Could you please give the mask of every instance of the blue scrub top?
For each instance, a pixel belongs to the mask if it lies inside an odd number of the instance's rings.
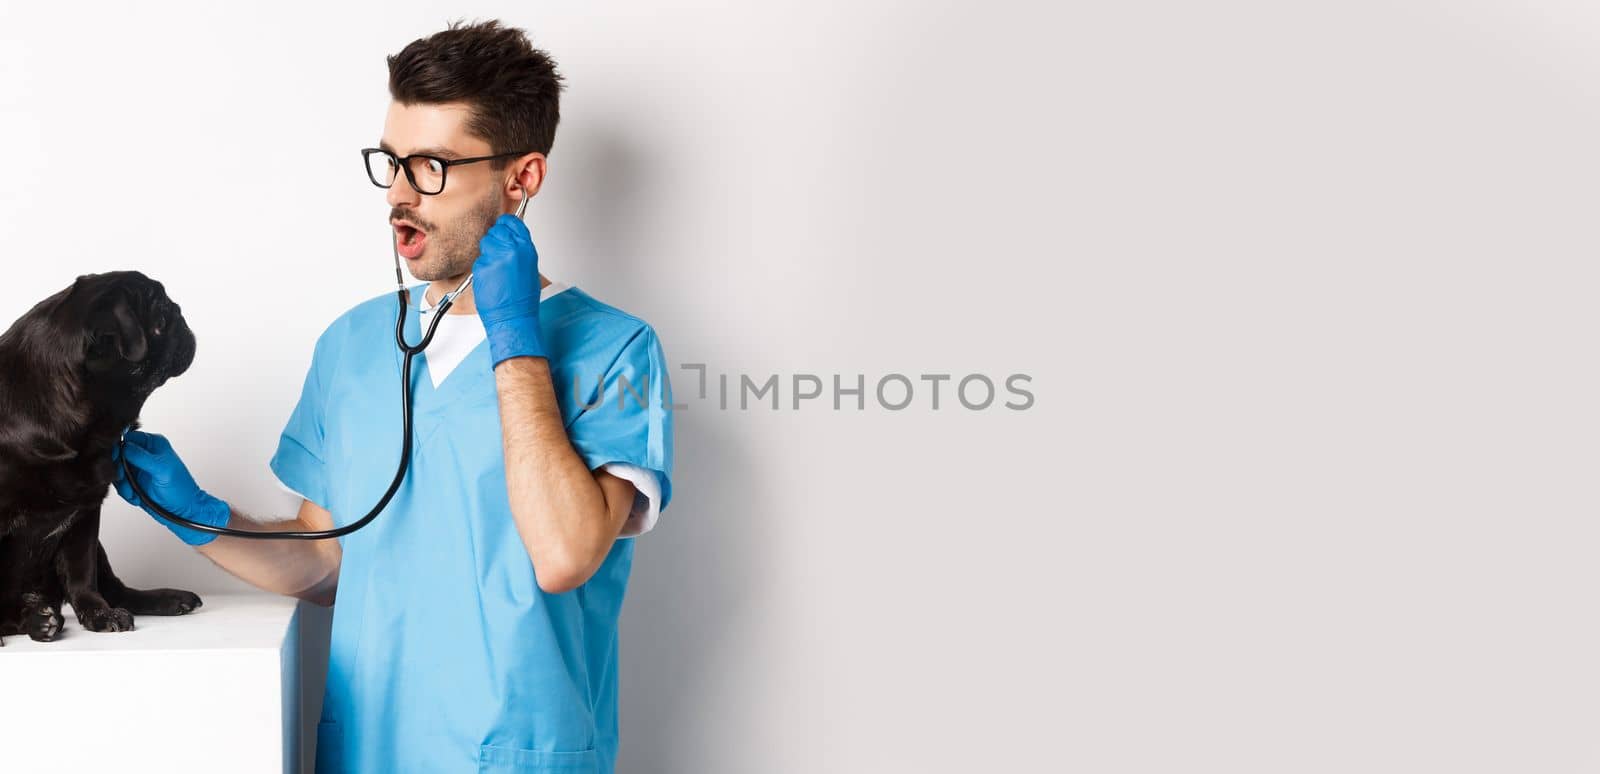
[[[483,341],[436,389],[421,355],[412,362],[414,430],[411,470],[387,508],[368,527],[339,539],[343,553],[336,598],[328,674],[317,738],[317,772],[613,772],[618,742],[618,620],[633,558],[634,540],[618,538],[598,571],[582,587],[557,595],[542,591],[509,509],[496,388],[487,343]],[[401,441],[400,355],[393,340],[397,301],[392,293],[363,303],[341,316],[319,338],[300,398],[270,466],[284,484],[329,511],[340,527],[359,519],[376,503],[393,478]],[[539,315],[563,422],[574,448],[591,470],[613,461],[653,470],[661,482],[661,510],[671,497],[672,427],[667,367],[659,342],[651,326],[572,287],[541,301]],[[417,302],[408,311],[407,342],[421,341]],[[420,303],[422,285],[410,291]]]

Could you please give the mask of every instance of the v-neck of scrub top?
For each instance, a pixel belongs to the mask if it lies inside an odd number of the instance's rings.
[[[428,349],[413,357],[412,381],[413,409],[417,414],[435,414],[493,375],[485,330],[476,314],[447,314]],[[459,335],[463,325],[467,331],[475,331],[475,343],[457,363],[437,363],[449,372],[436,383],[433,373],[434,363],[429,363],[428,356],[448,328],[452,335]],[[427,306],[426,293],[428,285],[424,284],[411,288],[411,302],[405,320],[405,340],[412,345],[420,342],[428,324],[432,322],[433,306]],[[564,282],[552,281],[541,290],[541,302],[569,288]],[[397,369],[403,366],[403,354],[395,349],[395,360]]]

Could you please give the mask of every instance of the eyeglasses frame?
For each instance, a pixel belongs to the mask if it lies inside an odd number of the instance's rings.
[[[363,148],[362,153],[363,162],[370,181],[379,188],[388,189],[394,184],[384,185],[377,182],[370,165],[370,156],[374,153],[384,154],[397,164],[414,191],[421,195],[437,195],[443,192],[448,179],[448,169],[453,166],[490,160],[524,155],[533,151],[521,151],[457,159],[448,159],[429,154],[414,154],[402,157],[382,148]],[[438,162],[441,167],[441,178],[438,191],[423,191],[415,180],[409,161],[415,158],[420,158]]]

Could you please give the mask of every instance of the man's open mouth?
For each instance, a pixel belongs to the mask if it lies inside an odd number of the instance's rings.
[[[402,256],[408,259],[415,259],[421,255],[426,245],[427,233],[413,224],[405,221],[392,221],[391,223],[394,229],[397,249]]]

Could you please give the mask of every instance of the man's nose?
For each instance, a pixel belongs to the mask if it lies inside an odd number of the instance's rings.
[[[402,173],[397,175],[394,181],[386,191],[386,201],[393,208],[411,208],[420,203],[420,195],[411,185],[409,179]]]

